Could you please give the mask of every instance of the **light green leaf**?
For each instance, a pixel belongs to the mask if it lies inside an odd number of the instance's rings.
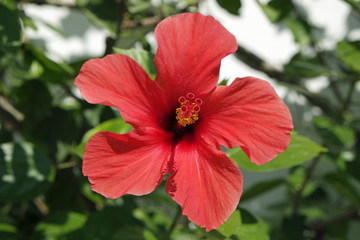
[[[74,212],[56,212],[55,214],[51,215],[46,219],[38,225],[37,224],[36,230],[42,232],[44,236],[51,237],[56,237],[63,236],[78,229],[82,228],[85,223],[87,219],[86,215]]]
[[[296,132],[292,132],[291,137],[291,141],[286,151],[281,153],[275,158],[269,162],[265,164],[261,165],[257,165],[251,161],[248,157],[239,147],[228,150],[227,155],[237,163],[239,167],[243,168],[247,170],[259,172],[277,170],[292,167],[303,163],[319,155],[319,153],[328,151],[327,149],[319,145],[308,138],[297,134]]]
[[[225,223],[220,226],[217,230],[219,232],[224,236],[226,237],[230,237],[231,235],[235,234],[241,225],[241,217],[240,212],[239,210],[235,210]]]
[[[86,143],[89,141],[92,136],[98,132],[103,131],[107,131],[122,134],[126,133],[133,129],[133,127],[125,122],[123,119],[119,118],[114,118],[116,119],[111,119],[104,122],[100,124],[94,128],[88,131],[83,137],[81,142],[75,151],[81,158],[83,155]]]
[[[130,57],[134,60],[147,72],[150,77],[150,78],[154,79],[156,75],[157,71],[154,61],[154,57],[156,56],[152,53],[144,50],[130,49],[126,49],[114,48],[114,53],[124,54]]]
[[[345,41],[343,41],[338,43],[336,47],[337,53],[342,61],[345,63],[354,70],[360,72],[360,41],[351,42]]]
[[[240,226],[235,234],[235,236],[242,240],[268,240],[270,239],[269,234],[269,225],[261,219],[253,216],[253,215],[244,209],[241,209],[242,224]]]

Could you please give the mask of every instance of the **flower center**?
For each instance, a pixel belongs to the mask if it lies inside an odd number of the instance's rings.
[[[176,109],[176,119],[181,126],[185,127],[194,123],[198,120],[199,116],[200,106],[203,102],[200,98],[196,98],[194,94],[192,93],[187,93],[185,98],[184,96],[179,97],[178,102],[180,103],[180,107]]]

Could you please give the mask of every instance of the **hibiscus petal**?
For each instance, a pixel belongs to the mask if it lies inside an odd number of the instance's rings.
[[[87,176],[92,185],[93,190],[109,198],[116,198],[126,194],[142,195],[152,192],[161,181],[163,177],[167,172],[167,166],[168,160],[171,154],[171,145],[167,144],[167,135],[159,130],[151,129],[142,129],[140,130],[134,130],[127,134],[122,135],[104,131],[96,134],[90,139],[86,146],[83,162],[83,174]]]
[[[157,125],[162,118],[163,113],[162,108],[166,108],[162,90],[157,83],[151,80],[141,66],[129,57],[125,55],[117,54],[112,54],[100,59],[92,59],[86,62],[82,67],[80,73],[74,82],[80,89],[82,96],[89,102],[95,104],[101,104],[111,106],[119,109],[124,120],[134,126],[150,126]]]
[[[155,32],[155,36],[158,42],[158,48],[155,58],[155,62],[158,72],[156,80],[167,92],[169,97],[177,98],[182,95],[191,92],[198,96],[206,93],[216,86],[218,79],[220,64],[222,58],[238,49],[235,37],[230,33],[216,20],[210,16],[205,16],[199,13],[184,13],[167,18],[157,25]]]
[[[219,86],[204,103],[201,107],[200,118],[197,128],[197,134],[200,134],[206,141],[230,148],[240,146],[254,163],[258,164],[263,164],[269,161],[286,149],[290,141],[290,133],[293,127],[291,115],[287,107],[284,103],[278,96],[270,84],[265,81],[251,77],[245,77],[247,78],[237,79],[229,86]]]
[[[202,227],[206,227],[206,231],[218,228],[231,214],[236,208],[242,192],[242,176],[240,171],[236,164],[221,151],[215,148],[211,148],[207,143],[191,140],[184,140],[177,144],[174,154],[174,167],[175,173],[168,178],[166,185],[166,191],[178,204],[182,206],[183,214],[188,216],[189,220]]]

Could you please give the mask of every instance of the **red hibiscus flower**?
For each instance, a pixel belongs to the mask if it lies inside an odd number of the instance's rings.
[[[267,82],[252,77],[238,78],[229,86],[216,86],[218,79],[221,59],[237,49],[236,38],[212,17],[199,14],[186,13],[167,18],[156,27],[155,34],[158,44],[155,60],[157,73],[155,81],[151,80],[144,70],[130,57],[119,54],[109,55],[101,59],[92,59],[84,64],[74,83],[80,88],[82,96],[90,103],[107,105],[117,108],[125,121],[133,126],[134,130],[126,134],[119,134],[103,131],[93,136],[86,145],[83,162],[83,172],[91,182],[93,190],[109,198],[117,198],[125,194],[143,195],[151,192],[160,184],[165,174],[171,174],[166,183],[166,191],[182,208],[183,214],[188,216],[189,220],[209,231],[220,226],[236,208],[242,192],[242,175],[236,164],[220,150],[220,145],[230,148],[240,146],[255,164],[264,164],[286,149],[290,141],[290,133],[293,127],[290,113],[286,106]]]

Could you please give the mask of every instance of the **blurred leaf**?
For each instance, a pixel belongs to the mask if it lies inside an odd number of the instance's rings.
[[[297,54],[284,66],[285,68],[285,72],[290,78],[293,77],[298,77],[311,78],[323,75],[327,75],[331,73],[332,69],[329,68],[325,66],[321,63],[319,61],[317,58],[313,58],[305,57],[299,54]]]
[[[131,213],[131,209],[124,208],[106,207],[100,211],[92,213],[88,218],[88,220],[83,228],[85,239],[89,240],[98,239],[114,239],[115,233],[119,230],[128,228],[130,226],[134,227],[137,226],[141,226],[140,222],[133,217]]]
[[[152,53],[144,50],[130,49],[126,49],[114,48],[114,52],[119,54],[123,54],[128,56],[132,58],[134,60],[147,72],[150,77],[150,78],[154,79],[156,75],[157,71],[154,61],[154,59],[155,55]]]
[[[354,130],[347,126],[335,124],[333,120],[329,118],[325,117],[316,117],[313,121],[315,127],[320,135],[323,139],[324,143],[328,147],[330,152],[336,152],[344,150],[344,147],[349,148],[353,147],[355,143],[355,134]]]
[[[144,11],[148,10],[153,7],[152,6],[151,1],[143,0],[128,0],[128,6],[127,6],[130,13],[135,14],[144,13]]]
[[[270,1],[266,4],[261,3],[261,1],[260,0],[256,0],[257,2],[260,6],[265,14],[272,23],[276,23],[278,22],[288,15],[291,9],[291,5],[289,1],[287,0],[272,0]]]
[[[73,78],[75,74],[75,72],[71,67],[70,65],[63,63],[58,63],[53,61],[46,56],[43,51],[37,48],[30,44],[26,44],[25,46],[26,52],[26,58],[27,58],[31,61],[36,60],[43,66],[43,70],[44,70],[42,74],[39,78],[47,82],[59,82],[63,83],[66,78]]]
[[[267,192],[279,186],[284,183],[284,180],[282,179],[277,179],[269,181],[263,182],[262,182],[255,184],[245,191],[243,193],[241,197],[241,202],[243,202],[250,199]]]
[[[131,125],[127,124],[124,120],[120,118],[115,118],[117,119],[112,119],[104,122],[92,129],[87,132],[82,139],[82,140],[79,146],[77,147],[76,152],[80,157],[82,157],[84,152],[85,146],[88,141],[95,133],[102,131],[108,131],[120,134],[124,134],[128,132],[133,129]]]
[[[338,43],[336,47],[337,53],[342,61],[344,62],[355,71],[360,72],[360,41],[351,42],[345,41],[343,41]]]
[[[239,210],[235,210],[231,215],[226,221],[226,222],[221,225],[217,230],[219,232],[224,236],[227,237],[229,237],[237,232],[237,231],[241,226],[241,217],[240,212]]]
[[[354,10],[356,10],[360,15],[360,2],[357,0],[343,0],[346,2],[351,5]]]
[[[14,143],[6,143],[0,145],[0,161],[5,168],[5,173],[0,180],[0,195],[2,196],[1,201],[17,201],[30,199],[46,191],[50,183],[54,180],[55,172],[50,159],[39,149],[30,143],[24,143],[20,144]]]
[[[327,149],[317,144],[311,140],[303,136],[299,135],[295,132],[292,132],[291,137],[291,141],[287,149],[272,160],[265,164],[261,165],[257,165],[251,161],[248,157],[239,147],[228,150],[227,155],[237,163],[239,167],[243,168],[247,170],[259,172],[277,170],[292,167],[303,163],[319,155],[319,153],[328,151]]]
[[[235,234],[239,239],[244,240],[270,240],[269,231],[269,225],[262,220],[258,219],[256,223],[243,223],[245,222],[242,218],[242,223],[239,228]],[[243,219],[243,211],[241,211],[241,216]]]
[[[241,7],[241,0],[216,0],[217,2],[220,6],[231,14],[235,15],[239,15],[239,11]]]
[[[6,52],[9,52],[14,54],[21,43],[20,40],[20,26],[18,18],[15,12],[9,10],[6,6],[1,3],[0,4],[0,50],[2,50]]]
[[[341,194],[348,199],[354,204],[357,206],[360,206],[360,196],[358,191],[350,182],[346,174],[344,173],[331,173],[327,175],[326,175],[324,179],[328,183]]]
[[[36,231],[38,231],[48,238],[51,237],[56,237],[56,238],[67,235],[67,234],[83,227],[87,219],[87,216],[83,214],[75,212],[67,212],[63,211],[59,212],[59,211],[49,216],[42,222],[36,226]]]
[[[85,15],[92,23],[98,27],[109,29],[112,34],[114,38],[118,31],[118,22],[121,16],[120,6],[118,6],[118,1],[110,0],[76,0],[76,2],[82,11]]]
[[[284,239],[299,240],[303,240],[305,239],[303,233],[304,235],[305,227],[305,217],[300,215],[293,215],[285,218],[284,217],[283,227],[285,235]]]
[[[302,47],[307,45],[311,43],[310,27],[306,21],[290,18],[288,18],[287,21],[288,28],[292,31],[294,38],[295,41]]]
[[[359,172],[360,166],[360,155],[358,158],[353,161],[349,162],[346,162],[346,171],[356,179],[359,181],[360,181],[360,176]]]

